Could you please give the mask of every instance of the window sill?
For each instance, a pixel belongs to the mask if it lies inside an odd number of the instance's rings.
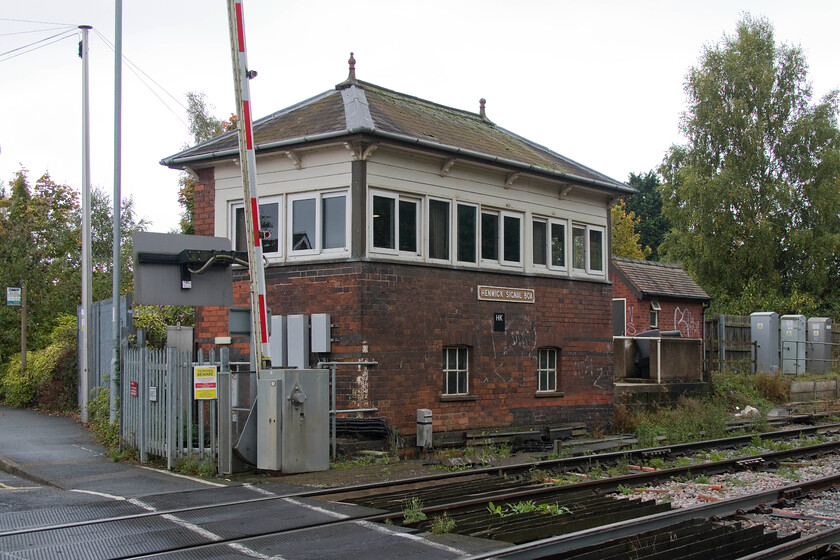
[[[547,398],[564,397],[566,392],[560,391],[539,391],[535,393],[535,398]]]
[[[454,402],[473,401],[477,401],[478,399],[477,395],[441,395],[440,400],[442,402]]]

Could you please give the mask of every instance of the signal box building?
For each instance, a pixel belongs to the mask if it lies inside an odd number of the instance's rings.
[[[431,409],[435,432],[511,426],[550,425],[570,422],[605,423],[612,417],[613,385],[609,209],[615,198],[632,193],[634,189],[501,128],[486,116],[483,99],[478,113],[454,109],[357,80],[352,56],[349,78],[332,89],[254,122],[268,305],[275,316],[330,314],[330,353],[310,354],[308,366],[321,361],[375,361],[377,365],[338,368],[338,407],[374,408],[391,426],[407,434],[414,431],[418,409]],[[232,131],[163,160],[163,164],[195,176],[195,234],[229,237],[236,248],[245,249],[243,198],[236,133]],[[197,343],[209,348],[219,336],[228,336],[228,309],[208,307],[196,309]],[[234,271],[234,305],[248,305],[247,269]],[[235,345],[247,361],[247,343]]]

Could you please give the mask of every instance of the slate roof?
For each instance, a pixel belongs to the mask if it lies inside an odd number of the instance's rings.
[[[509,168],[513,171],[526,172],[549,177],[618,194],[632,194],[635,189],[495,125],[482,114],[451,108],[355,79],[355,71],[351,63],[350,77],[331,90],[257,120],[253,124],[256,152],[296,148],[308,144],[363,134],[372,140],[391,141],[442,154],[446,157],[478,160]],[[175,169],[238,155],[237,131],[232,131],[163,159],[160,163]]]
[[[612,257],[611,264],[613,273],[619,276],[631,289],[639,299],[670,298],[710,301],[710,296],[679,266],[674,264],[632,259],[620,257]]]

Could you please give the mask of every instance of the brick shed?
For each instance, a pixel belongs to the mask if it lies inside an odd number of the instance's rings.
[[[614,284],[613,291],[615,317],[614,332],[616,336],[632,336],[651,329],[663,331],[679,331],[685,338],[703,338],[703,312],[712,299],[700,287],[679,265],[618,257],[611,257],[611,267]],[[623,333],[621,321],[622,308],[625,320]]]
[[[330,313],[333,339],[330,354],[310,355],[311,366],[320,361],[376,360],[378,366],[339,369],[340,406],[373,407],[392,427],[411,434],[419,407],[433,410],[435,432],[484,428],[609,421],[613,405],[613,381],[609,209],[615,198],[633,193],[632,188],[499,127],[486,115],[483,99],[478,113],[455,109],[357,80],[352,57],[349,78],[334,88],[254,122],[268,303],[273,315]],[[163,160],[163,164],[197,176],[195,199],[195,233],[230,237],[236,247],[244,247],[243,207],[236,132],[224,134]],[[211,347],[217,337],[229,335],[226,308],[197,308],[196,338],[200,346]],[[247,269],[235,270],[235,305],[248,305]],[[233,348],[247,360],[247,343],[235,338]]]

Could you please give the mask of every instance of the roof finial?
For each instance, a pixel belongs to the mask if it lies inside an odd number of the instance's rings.
[[[350,57],[348,61],[349,67],[349,73],[348,80],[356,80],[355,69],[355,65],[356,61],[354,57],[354,52],[350,52]]]
[[[485,109],[486,99],[481,97],[480,102],[480,112],[479,114],[482,120],[486,120],[486,113]]]

